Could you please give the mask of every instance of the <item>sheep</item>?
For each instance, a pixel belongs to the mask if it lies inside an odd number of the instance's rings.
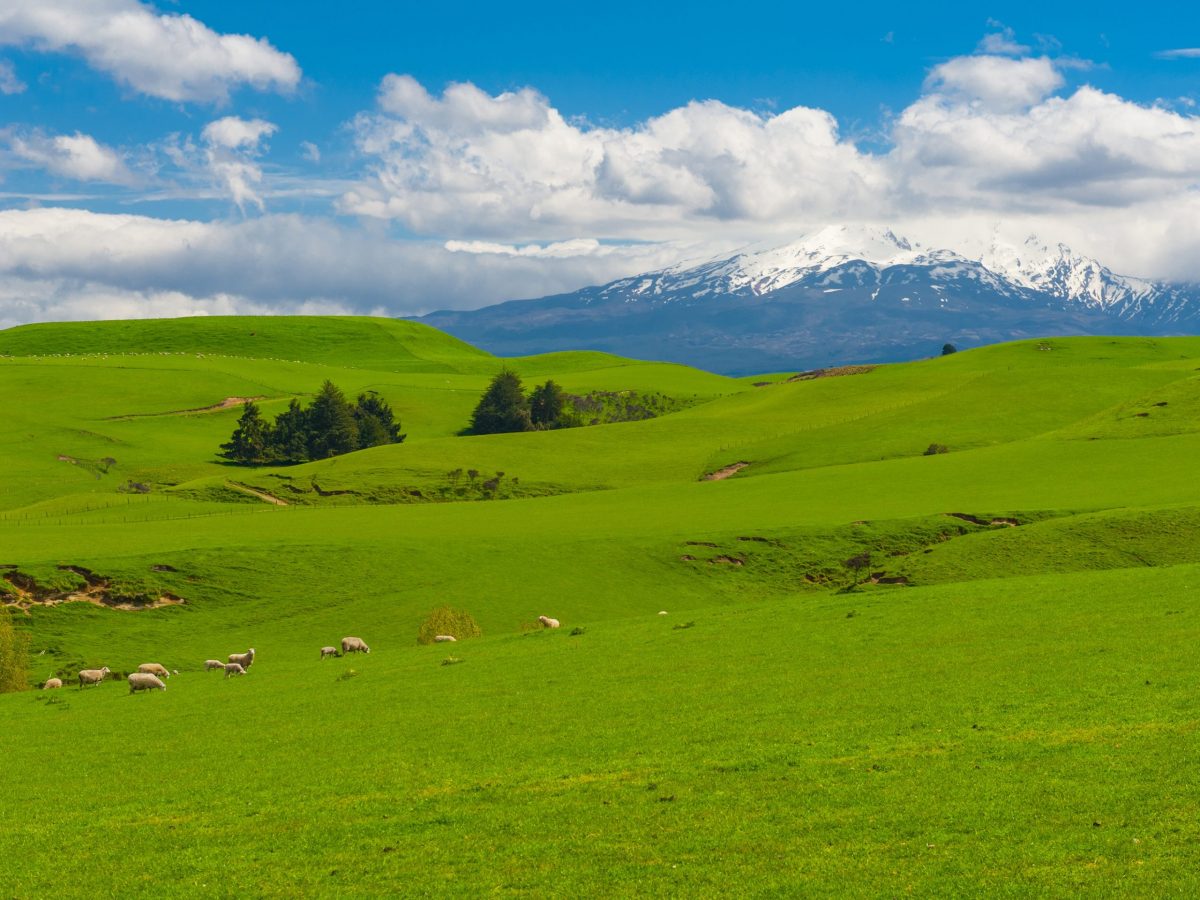
[[[320,649],[320,659],[337,657],[338,653],[337,648],[332,646],[325,646]]]
[[[360,637],[344,637],[341,641],[341,645],[343,654],[354,652],[370,653],[370,648]]]
[[[156,690],[166,691],[166,687],[163,683],[161,679],[154,674],[138,671],[140,672],[130,674],[127,679],[129,684],[131,694],[141,691]]]
[[[560,624],[559,620],[542,615],[538,617],[538,621],[546,628],[559,628]]]
[[[255,654],[254,648],[250,648],[246,653],[229,655],[228,659],[229,663],[235,663],[239,665],[244,669],[248,669],[252,665]]]
[[[169,678],[170,674],[168,670],[160,664],[156,663],[146,663],[138,666],[138,673],[155,675],[161,677]]]
[[[668,611],[662,610],[657,613],[657,615],[662,616],[668,615]]]
[[[61,678],[54,677],[47,680],[43,686],[43,690],[62,688],[63,684]]]
[[[246,671],[243,666],[234,662],[232,662],[224,665],[225,677],[245,675]]]
[[[224,670],[225,663],[215,659],[207,659],[204,664],[205,671],[218,670]]]
[[[436,635],[433,640],[436,642],[456,642],[456,637],[452,635]]]
[[[110,669],[106,666],[99,669],[87,669],[79,671],[78,675],[80,690],[86,685],[96,685],[100,683],[106,675],[110,673]]]

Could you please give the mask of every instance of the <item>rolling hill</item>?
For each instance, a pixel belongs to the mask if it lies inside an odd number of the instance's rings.
[[[1184,764],[1199,723],[1192,700],[1200,610],[1200,338],[1089,337],[1024,340],[912,363],[732,378],[677,365],[580,351],[502,360],[420,323],[347,318],[258,318],[43,325],[0,331],[0,592],[31,647],[30,683],[104,664],[123,674],[150,660],[179,670],[164,694],[130,696],[122,683],[0,695],[6,834],[0,881],[13,896],[332,894],[540,895],[1186,893],[1196,886],[1199,793]],[[377,389],[400,415],[408,441],[300,466],[236,468],[214,456],[250,396],[271,414],[330,378],[349,393]],[[552,377],[570,391],[655,392],[680,400],[680,411],[644,421],[513,435],[459,436],[488,378],[507,365],[531,384]],[[469,611],[484,637],[428,647],[415,641],[422,620],[442,604]],[[259,655],[246,678],[225,680],[201,664],[253,645]],[[372,654],[322,662],[316,650],[350,633],[368,639]],[[469,487],[466,471],[501,477],[489,499]],[[541,613],[562,619],[556,632],[532,628]]]

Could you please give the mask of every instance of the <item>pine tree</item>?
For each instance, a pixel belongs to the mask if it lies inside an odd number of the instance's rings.
[[[544,384],[537,387],[532,392],[529,403],[531,420],[534,427],[546,429],[557,427],[560,423],[565,401],[565,396],[561,388],[551,379]]]
[[[290,402],[287,410],[276,417],[274,425],[271,430],[268,445],[268,455],[272,460],[291,462],[303,462],[309,459],[308,445],[309,441],[308,414],[294,397]]]
[[[222,456],[235,462],[248,463],[260,462],[264,459],[269,437],[269,426],[261,417],[258,406],[248,400],[244,405],[244,411],[229,442],[221,445]]]
[[[307,413],[309,445],[309,456],[313,459],[322,459],[357,450],[359,445],[359,434],[352,407],[346,399],[342,391],[327,379]]]
[[[386,444],[402,442],[406,436],[399,433],[400,423],[395,419],[394,414],[389,405],[375,393],[359,394],[354,411],[354,416],[359,429],[359,447],[364,448]]]
[[[527,431],[532,429],[529,405],[518,374],[503,369],[492,380],[472,415],[471,430],[474,434],[488,434]]]

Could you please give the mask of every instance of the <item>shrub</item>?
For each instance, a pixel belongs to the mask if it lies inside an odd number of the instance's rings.
[[[481,636],[482,632],[476,620],[467,612],[443,605],[431,611],[419,628],[417,640],[421,644],[430,644],[434,642],[434,637],[442,634],[454,636],[458,640]]]
[[[949,449],[946,445],[935,443],[931,443],[922,454],[926,456],[936,455],[948,453]]]
[[[21,691],[29,688],[29,655],[28,651],[29,639],[28,634],[14,627],[10,613],[6,610],[0,608],[0,693]]]

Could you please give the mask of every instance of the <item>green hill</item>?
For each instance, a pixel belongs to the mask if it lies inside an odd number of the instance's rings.
[[[914,363],[817,377],[729,379],[685,367],[580,352],[502,361],[422,325],[382,319],[202,319],[25,326],[0,332],[0,588],[31,646],[31,682],[101,664],[125,673],[150,660],[181,670],[164,694],[129,697],[124,685],[0,696],[0,733],[20,736],[3,754],[15,788],[0,793],[0,812],[14,829],[0,874],[15,896],[170,893],[400,894],[418,878],[426,893],[643,894],[809,894],[1188,893],[1196,868],[1196,791],[1176,764],[1199,722],[1189,702],[1200,585],[1200,338],[1022,341]],[[271,416],[328,379],[352,394],[375,389],[399,414],[407,441],[305,465],[243,468],[215,457],[249,397]],[[532,384],[551,376],[567,390],[665,395],[681,410],[644,421],[526,434],[459,436],[487,380],[505,364]],[[430,648],[415,643],[424,616],[445,603],[472,613],[485,636]],[[259,657],[242,680],[202,672],[203,661],[255,646]],[[368,639],[371,655],[321,662],[316,649],[351,633]],[[64,858],[61,843],[91,826],[106,836]],[[562,619],[558,632],[530,631],[538,614]]]

